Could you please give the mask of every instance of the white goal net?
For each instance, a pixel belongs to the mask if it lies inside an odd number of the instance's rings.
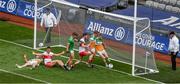
[[[35,4],[35,15],[36,13],[35,22],[35,29],[34,36],[35,34],[34,43],[34,48],[36,48],[48,46],[57,46],[62,47],[66,45],[68,40],[67,40],[69,36],[70,36],[72,32],[76,32],[80,35],[81,35],[86,32],[91,33],[95,31],[97,31],[101,33],[103,37],[104,41],[106,45],[106,50],[112,60],[130,65],[132,69],[131,70],[133,75],[139,75],[158,72],[154,56],[154,52],[152,47],[151,44],[153,41],[152,37],[151,39],[151,35],[150,20],[147,18],[137,18],[136,27],[134,27],[134,21],[135,21],[134,17],[127,16],[123,15],[120,15],[104,12],[97,10],[70,3],[65,1],[57,0],[35,0],[37,4],[36,6]],[[49,19],[53,19],[53,25],[49,24],[49,28],[47,27],[46,22],[42,23],[43,15],[47,13],[48,10],[56,18],[51,18]],[[119,70],[120,69],[124,67],[119,67],[113,66]],[[133,32],[134,28],[136,28],[136,33]],[[134,36],[135,40],[133,41]],[[133,48],[134,46],[134,50],[133,52]],[[76,49],[78,46],[77,44]]]

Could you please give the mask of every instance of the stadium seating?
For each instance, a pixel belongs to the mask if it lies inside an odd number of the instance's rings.
[[[178,0],[170,0],[170,4],[175,5],[176,5],[177,1]]]
[[[165,10],[167,11],[171,11],[173,7],[171,5],[167,5]]]
[[[166,6],[165,4],[159,4],[158,7],[159,9],[164,10]]]
[[[164,5],[165,4],[169,4],[170,2],[170,0],[163,0]]]
[[[119,1],[118,5],[119,7],[123,7],[127,8],[128,6],[128,0],[121,0],[123,1]]]
[[[100,10],[108,8],[108,7],[117,6],[119,2],[118,0],[66,0],[72,3],[78,4],[81,5],[86,6],[91,8],[100,9]]]
[[[177,6],[180,7],[180,0],[177,1]]]
[[[177,13],[180,12],[179,9],[179,7],[172,7],[172,11]]]
[[[146,5],[150,7],[153,6],[153,1],[146,1]]]
[[[180,0],[147,0],[145,4],[146,6],[158,9],[162,10],[176,13],[180,13]]]

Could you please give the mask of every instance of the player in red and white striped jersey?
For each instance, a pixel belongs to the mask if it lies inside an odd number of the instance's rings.
[[[55,56],[60,56],[65,53],[64,51],[57,54],[53,54],[55,53],[51,52],[51,48],[49,47],[47,47],[46,51],[43,53],[37,53],[33,52],[34,55],[41,56],[44,60],[44,65],[47,67],[52,67],[56,65],[57,64],[63,68],[63,69],[67,69],[63,62],[60,60],[53,60],[51,59]]]
[[[82,62],[82,58],[85,56],[89,56],[89,58],[87,62],[85,63],[88,64],[88,67],[92,67],[94,66],[90,63],[92,63],[92,59],[94,54],[90,51],[89,46],[87,42],[88,39],[89,41],[90,35],[88,33],[84,33],[82,38],[80,39],[79,44],[79,60],[74,63],[73,67],[81,62]]]

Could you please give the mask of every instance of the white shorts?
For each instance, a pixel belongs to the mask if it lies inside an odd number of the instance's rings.
[[[92,48],[90,51],[94,53],[95,52],[95,48]]]
[[[30,60],[26,63],[28,63],[28,65],[37,65],[39,63],[35,60]]]
[[[107,52],[104,50],[100,51],[97,51],[97,53],[101,56],[108,56]]]
[[[73,52],[74,54],[74,50],[73,50],[68,51],[72,54]]]

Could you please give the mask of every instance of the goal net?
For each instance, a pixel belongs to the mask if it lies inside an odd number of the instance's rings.
[[[137,18],[136,27],[135,26],[134,28],[134,23],[135,19],[133,17],[122,15],[120,15],[104,12],[97,10],[81,6],[64,1],[58,0],[36,0],[37,5],[35,5],[35,16],[36,14],[35,21],[34,44],[34,48],[38,48],[43,47],[50,46],[65,47],[67,43],[69,37],[73,32],[77,32],[80,36],[81,35],[86,32],[87,33],[91,33],[95,31],[97,31],[101,33],[103,37],[103,40],[106,45],[106,50],[111,60],[129,65],[133,68],[129,73],[132,71],[133,76],[134,75],[139,75],[158,72],[155,61],[154,56],[154,52],[152,46],[153,39],[151,38],[150,21],[148,18]],[[46,22],[45,20],[42,26],[42,20],[45,16],[47,19],[46,15],[48,10],[56,18],[50,18],[53,22],[53,26],[52,24],[48,29]],[[125,67],[116,67],[116,65],[114,65],[114,69],[118,69],[119,70],[122,68],[127,68]],[[136,28],[136,34],[132,29]],[[78,45],[76,45],[76,49],[78,49]],[[133,41],[134,36],[136,41]],[[135,51],[133,52],[133,46]],[[78,58],[78,56],[75,57]]]

